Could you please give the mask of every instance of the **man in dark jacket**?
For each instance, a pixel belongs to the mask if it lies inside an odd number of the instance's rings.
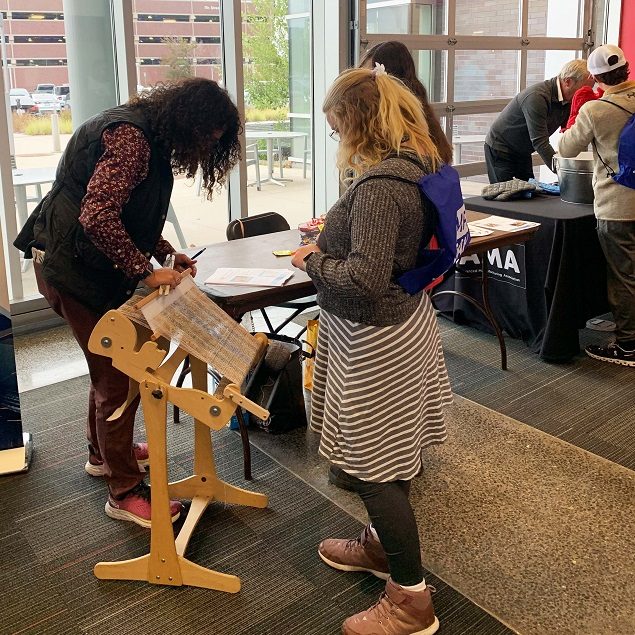
[[[93,476],[104,476],[110,493],[105,507],[107,515],[149,527],[151,515],[149,490],[141,470],[148,462],[147,444],[133,444],[134,421],[139,398],[114,419],[109,418],[128,399],[128,377],[113,367],[110,359],[88,351],[90,333],[103,314],[127,301],[140,281],[152,288],[180,283],[180,271],[189,268],[196,274],[195,262],[183,254],[175,254],[174,267],[153,269],[150,259],[154,256],[160,264],[176,250],[161,236],[170,201],[174,173],[183,173],[192,178],[200,168],[204,186],[210,195],[215,185],[221,185],[240,156],[239,132],[241,127],[238,111],[225,90],[209,79],[193,78],[161,86],[133,98],[126,104],[104,111],[82,124],[71,137],[58,166],[54,186],[31,215],[13,244],[33,260],[38,289],[57,313],[66,320],[86,357],[91,380],[87,429],[89,456],[84,469]],[[181,504],[172,500],[170,512],[174,521],[179,517]]]
[[[575,92],[583,86],[593,86],[593,80],[589,75],[585,60],[572,60],[563,66],[558,76],[530,86],[513,98],[493,123],[486,137],[484,149],[490,183],[504,182],[516,178],[526,181],[534,176],[531,156],[534,151],[538,153],[546,165],[550,168],[555,151],[549,141],[549,137],[559,128],[566,125],[570,112],[570,102]]]

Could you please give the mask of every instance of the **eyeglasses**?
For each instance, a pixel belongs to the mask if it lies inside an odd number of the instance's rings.
[[[340,140],[340,136],[338,131],[333,129],[329,135],[329,137],[337,142],[341,141]]]

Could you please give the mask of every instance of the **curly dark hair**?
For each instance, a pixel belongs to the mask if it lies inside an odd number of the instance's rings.
[[[202,185],[210,199],[214,189],[224,184],[231,169],[240,160],[241,148],[238,136],[243,129],[238,110],[225,90],[212,80],[201,78],[187,78],[178,81],[159,84],[149,91],[137,95],[128,100],[128,105],[141,110],[150,124],[154,142],[162,149],[164,156],[170,160],[174,174],[183,174],[192,179],[200,166],[202,173]]]
[[[452,162],[452,147],[449,143],[441,127],[438,119],[430,106],[426,89],[417,76],[414,62],[410,50],[400,41],[384,41],[376,44],[366,50],[359,62],[358,67],[367,67],[372,69],[375,63],[383,64],[387,73],[401,80],[420,100],[429,129],[429,133],[435,144],[443,161],[448,164]]]
[[[626,64],[611,71],[605,73],[594,75],[595,81],[601,82],[607,85],[612,86],[619,84],[628,80],[629,74],[629,64],[627,61]]]

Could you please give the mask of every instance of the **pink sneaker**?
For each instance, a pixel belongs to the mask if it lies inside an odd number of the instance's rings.
[[[149,465],[149,456],[147,443],[134,443],[133,448],[140,472],[145,473],[146,469]],[[104,472],[103,461],[89,458],[85,465],[85,471],[90,475],[96,477],[100,477],[104,476]]]
[[[151,489],[143,480],[120,500],[116,500],[110,494],[105,506],[105,511],[108,516],[114,519],[129,521],[134,522],[142,527],[151,528]],[[171,521],[175,522],[180,516],[182,505],[179,501],[171,500],[170,505]]]

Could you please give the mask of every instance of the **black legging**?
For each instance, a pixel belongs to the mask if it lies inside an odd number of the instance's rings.
[[[419,536],[415,517],[409,501],[410,481],[401,480],[383,483],[375,483],[361,480],[332,465],[331,472],[333,478],[332,482],[337,486],[354,491],[361,497],[373,526],[387,555],[392,580],[402,586],[410,586],[418,584],[423,580]]]

